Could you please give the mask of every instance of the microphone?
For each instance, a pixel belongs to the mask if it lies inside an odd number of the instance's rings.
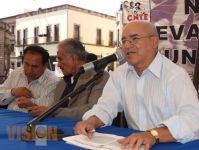
[[[97,72],[105,68],[108,64],[113,62],[115,61],[119,61],[119,62],[123,60],[124,59],[124,55],[122,51],[120,50],[117,51],[111,55],[107,56],[95,61],[87,63],[80,67],[80,73],[83,73],[91,70],[95,70]]]

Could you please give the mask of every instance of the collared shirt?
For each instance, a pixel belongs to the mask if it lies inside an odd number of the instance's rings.
[[[157,127],[163,126],[167,126],[174,138],[178,141],[183,143],[199,138],[199,102],[197,97],[197,93],[187,72],[182,68],[178,66],[159,53],[157,53],[156,57],[147,69],[145,69],[141,76],[138,76],[133,66],[126,63],[116,69],[116,71],[112,73],[103,91],[103,93],[97,104],[89,111],[84,114],[83,118],[84,120],[93,115],[95,115],[101,119],[105,125],[111,125],[112,121],[116,116],[118,112],[124,111],[127,122],[129,128],[141,130],[146,130]]]
[[[0,105],[5,105],[9,104],[8,107],[8,109],[19,111],[27,112],[27,110],[18,107],[15,100],[15,97],[11,95],[11,89],[17,87],[25,87],[29,89],[32,92],[33,96],[31,99],[32,102],[38,105],[46,106],[50,106],[54,101],[54,90],[59,79],[55,75],[53,72],[47,69],[44,72],[39,78],[35,80],[30,83],[28,83],[27,78],[24,73],[24,72],[23,68],[16,68],[11,74],[0,88]]]
[[[64,80],[66,84],[65,87],[65,88],[62,94],[61,99],[65,97],[74,90],[76,84],[80,75],[81,74],[78,74],[74,76],[69,75],[71,76],[64,76]],[[70,99],[68,99],[63,106],[66,107],[68,106],[69,100]]]

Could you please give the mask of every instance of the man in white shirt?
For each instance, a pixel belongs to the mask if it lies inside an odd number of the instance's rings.
[[[92,108],[94,104],[96,104],[108,79],[109,75],[105,70],[102,75],[97,79],[89,86],[85,90],[74,97],[70,99],[66,99],[66,96],[72,92],[77,89],[82,85],[90,81],[98,73],[93,70],[86,72],[82,74],[79,74],[79,71],[82,65],[84,65],[88,61],[94,60],[98,57],[93,54],[93,55],[87,52],[83,44],[78,40],[73,39],[69,38],[62,41],[58,44],[58,48],[57,55],[58,65],[63,73],[64,74],[64,78],[60,80],[54,92],[55,94],[54,98],[56,102],[65,99],[64,103],[61,108],[60,108],[54,112],[53,116],[60,117],[64,117],[70,119],[80,120],[85,112]],[[39,115],[49,108],[47,106],[46,108],[37,106],[32,106],[32,114]]]
[[[47,69],[47,65],[49,57],[49,53],[43,48],[39,46],[33,45],[32,46],[28,46],[24,51],[23,67],[15,69],[8,77],[7,79],[0,88],[0,105],[8,105],[8,109],[19,111],[27,112],[31,112],[31,107],[34,106],[38,105],[45,106],[50,106],[53,102],[54,93],[53,91],[55,88],[58,81],[58,79],[54,74],[54,73]]]
[[[159,37],[155,26],[147,22],[136,21],[128,24],[124,27],[121,42],[122,40],[122,48],[126,57],[127,63],[124,64],[116,69],[111,75],[103,91],[103,93],[97,104],[89,111],[84,114],[83,119],[85,121],[80,122],[75,126],[74,131],[77,134],[83,134],[92,137],[92,129],[105,125],[111,125],[112,121],[116,116],[118,112],[124,111],[127,122],[129,128],[135,129],[143,131],[138,133],[132,134],[125,138],[118,141],[123,148],[133,149],[138,150],[141,145],[145,145],[145,150],[147,150],[156,143],[161,142],[171,142],[176,141],[184,143],[199,138],[199,104],[196,91],[189,76],[185,70],[181,68],[159,53],[158,50]]]

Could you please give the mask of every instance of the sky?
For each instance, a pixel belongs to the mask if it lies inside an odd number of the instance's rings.
[[[60,5],[64,4],[68,4],[92,10],[110,15],[115,16],[117,11],[119,10],[120,4],[122,0],[3,0],[5,1],[1,3],[0,8],[0,18],[2,18],[12,16],[23,13],[29,11],[34,11],[39,9],[37,8],[46,8]]]

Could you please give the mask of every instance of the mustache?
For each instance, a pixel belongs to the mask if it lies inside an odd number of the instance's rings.
[[[25,72],[26,77],[27,76],[31,76],[29,77],[34,76],[32,73],[27,73]]]

